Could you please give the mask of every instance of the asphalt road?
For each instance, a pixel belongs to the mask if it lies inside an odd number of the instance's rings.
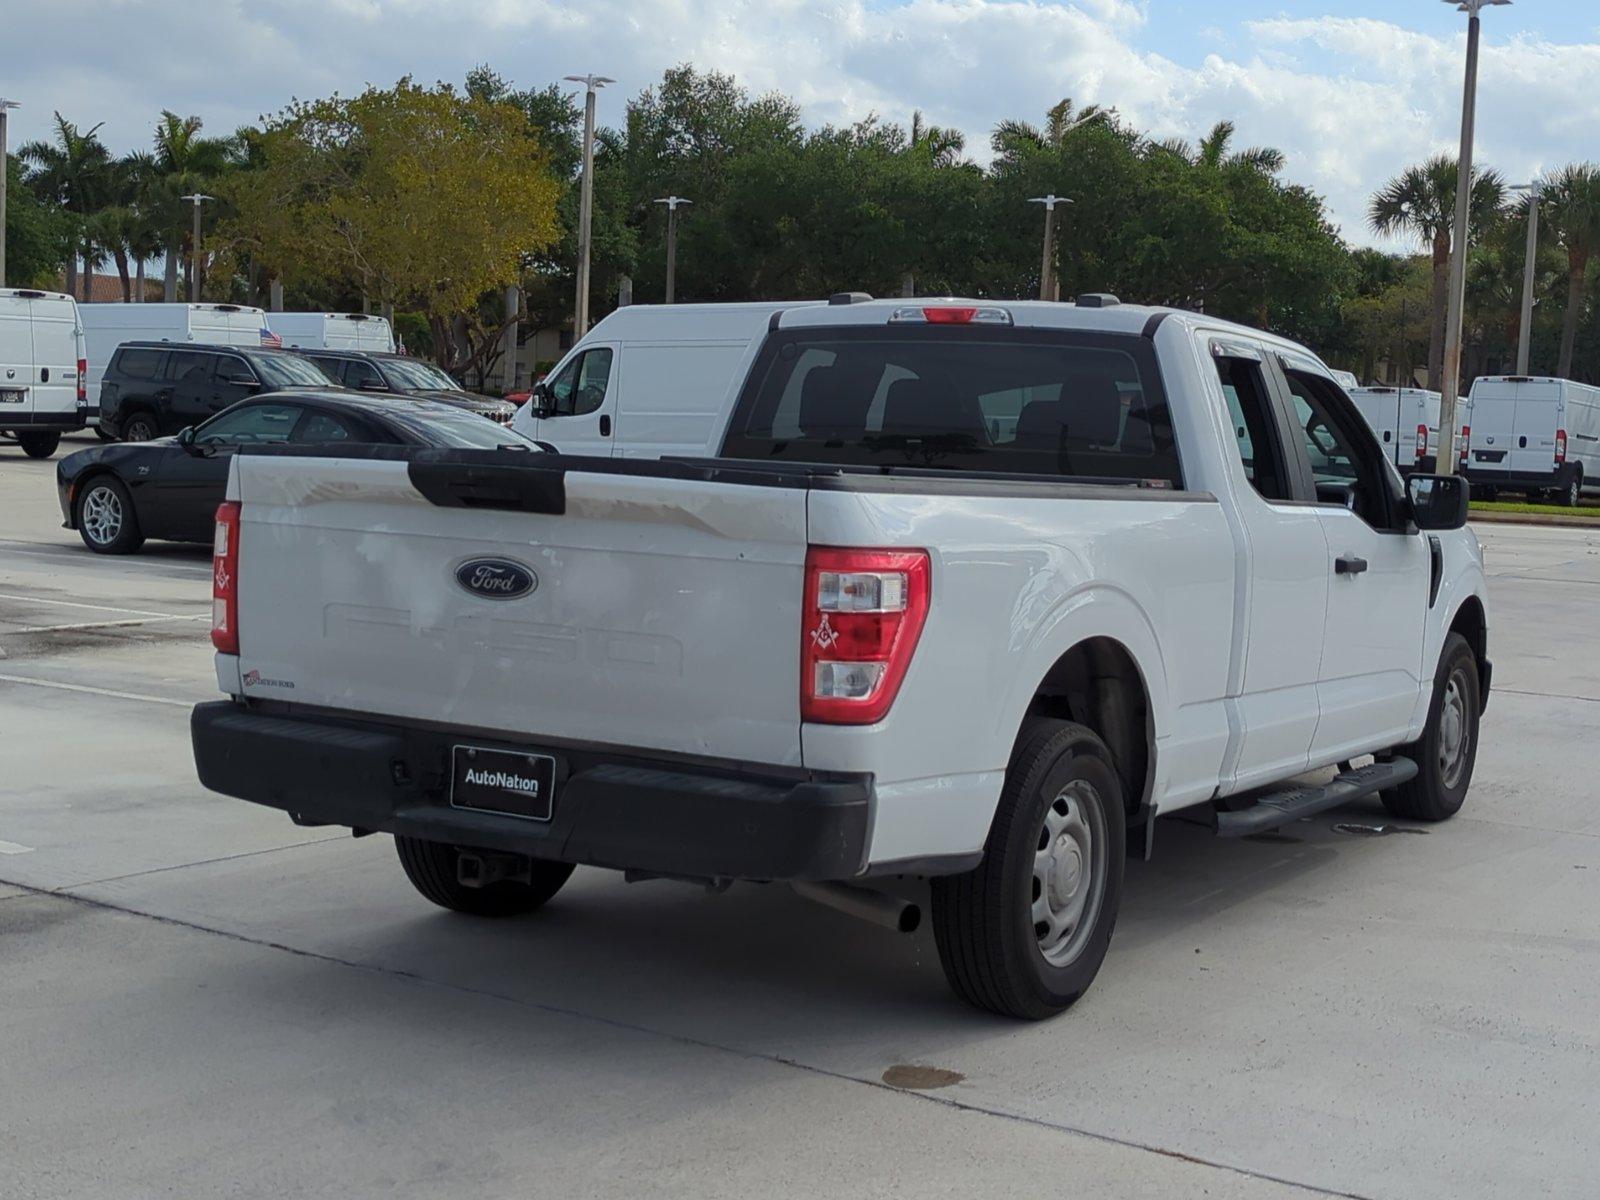
[[[584,869],[542,915],[506,923],[478,922],[434,910],[404,882],[388,838],[351,839],[200,790],[188,755],[187,708],[213,696],[205,552],[153,544],[133,559],[96,558],[58,524],[52,469],[0,443],[0,1195],[22,1198],[200,1196],[973,1195],[1486,1197],[1591,1196],[1600,1173],[1600,751],[1600,534],[1486,525],[1496,683],[1467,810],[1439,828],[1397,827],[1373,801],[1297,824],[1276,840],[1221,844],[1194,827],[1163,821],[1151,864],[1131,863],[1121,925],[1096,988],[1062,1019],[1026,1026],[971,1013],[948,996],[929,936],[885,933],[771,888],[741,887],[721,896]],[[895,1065],[944,1068],[962,1079],[938,1090],[906,1091],[880,1082]]]

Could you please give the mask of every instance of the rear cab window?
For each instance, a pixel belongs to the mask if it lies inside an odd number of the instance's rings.
[[[1139,336],[1054,330],[875,326],[778,331],[769,337],[740,395],[721,451],[724,458],[813,463],[878,469],[898,467],[1053,477],[1086,482],[1137,482],[1177,489],[1183,486],[1179,455],[1152,346]]]

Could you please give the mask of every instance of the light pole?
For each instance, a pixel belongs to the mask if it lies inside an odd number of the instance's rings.
[[[1071,205],[1071,200],[1051,193],[1045,196],[1030,198],[1029,202],[1044,205],[1046,213],[1044,233],[1040,291],[1039,299],[1048,301],[1058,299],[1053,270],[1054,215],[1055,208],[1058,204]]]
[[[1464,315],[1465,267],[1468,247],[1470,203],[1472,186],[1478,56],[1481,29],[1480,12],[1483,7],[1511,4],[1510,0],[1443,0],[1469,15],[1468,35],[1455,218],[1450,275],[1441,400],[1438,469],[1449,474],[1456,471],[1456,411],[1460,384],[1461,346]]]
[[[1535,274],[1539,224],[1540,184],[1537,180],[1529,184],[1512,186],[1509,190],[1528,193],[1528,234],[1527,238],[1516,373],[1521,376],[1529,375],[1531,351],[1531,326],[1534,303]]]
[[[589,321],[589,288],[591,265],[591,237],[593,190],[593,150],[597,89],[615,81],[607,77],[589,74],[566,76],[567,81],[583,83],[586,90],[578,242],[578,254],[574,338],[581,338],[587,330]]]
[[[203,202],[215,198],[198,192],[193,194],[181,196],[180,200],[192,202],[193,207],[192,246],[189,286],[189,303],[198,303],[200,296],[200,277],[202,222],[201,207]]]
[[[666,268],[665,303],[669,305],[675,303],[675,279],[677,220],[677,210],[680,206],[692,204],[693,201],[674,195],[668,197],[655,199],[653,203],[666,205],[668,213],[668,220],[666,246]]]
[[[15,102],[0,98],[0,288],[6,285],[6,236],[5,232],[6,196],[8,173],[7,144],[7,110],[21,106]]]

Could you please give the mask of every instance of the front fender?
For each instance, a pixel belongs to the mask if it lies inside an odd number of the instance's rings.
[[[1475,597],[1484,608],[1486,630],[1492,623],[1481,546],[1470,528],[1438,535],[1443,559],[1440,586],[1428,613],[1423,646],[1422,677],[1425,682],[1411,720],[1410,739],[1420,737],[1426,723],[1433,696],[1432,684],[1448,633],[1468,600]]]

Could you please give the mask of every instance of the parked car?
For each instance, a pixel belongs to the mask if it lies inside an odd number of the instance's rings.
[[[769,323],[779,315],[819,306],[824,302],[787,302],[656,306],[632,305],[617,309],[594,326],[532,391],[532,399],[519,408],[511,424],[523,434],[557,445],[564,454],[635,457],[715,455],[738,388],[767,335]],[[856,297],[846,295],[834,298],[843,305]]]
[[[175,437],[94,447],[66,456],[57,467],[57,489],[66,528],[76,529],[89,549],[110,555],[136,552],[147,538],[199,542],[211,540],[217,506],[222,501],[232,457],[243,448],[267,446],[324,447],[332,454],[344,454],[372,446],[477,449],[537,449],[514,431],[500,429],[454,407],[423,399],[377,400],[338,389],[295,389],[246,400]]]
[[[266,333],[266,313],[257,307],[212,303],[97,303],[81,305],[80,313],[85,334],[88,368],[85,383],[88,405],[85,418],[99,432],[101,382],[118,348],[128,342],[158,342],[173,345],[202,344],[212,346],[260,347]]]
[[[344,386],[360,391],[424,397],[440,401],[488,418],[500,424],[510,424],[516,408],[508,401],[466,392],[445,372],[436,366],[414,357],[366,351],[327,351],[304,351],[305,356]]]
[[[470,914],[523,914],[551,900],[578,863],[716,884],[771,880],[902,929],[915,924],[913,906],[879,889],[885,877],[929,877],[935,939],[948,981],[971,1004],[1018,1017],[1042,1018],[1072,1005],[1099,971],[1117,917],[1128,845],[1150,853],[1156,815],[1184,811],[1226,837],[1257,834],[1368,796],[1409,820],[1441,821],[1463,805],[1490,681],[1484,570],[1460,477],[1398,477],[1369,428],[1318,358],[1293,342],[1206,316],[1127,306],[1097,295],[1075,305],[949,300],[792,308],[771,319],[718,438],[719,461],[422,452],[363,465],[237,456],[219,521],[213,600],[217,676],[229,699],[196,707],[191,732],[200,781],[215,791],[285,810],[302,822],[393,832],[405,873],[429,901]]]
[[[1472,430],[1465,470],[1475,489],[1491,496],[1501,490],[1523,491],[1532,499],[1544,496],[1558,503],[1576,507],[1584,493],[1600,490],[1600,389],[1565,379],[1512,376],[1478,377],[1471,390]]]
[[[62,434],[84,428],[84,392],[85,350],[78,306],[72,296],[30,289],[0,289],[0,436],[15,439],[30,458],[47,458],[56,451]]]
[[[270,312],[266,316],[267,326],[285,347],[312,350],[328,349],[363,350],[391,353],[397,348],[390,322],[383,317],[360,313]]]
[[[1416,388],[1374,386],[1352,390],[1349,395],[1378,438],[1388,456],[1402,476],[1417,472],[1432,474],[1436,471],[1442,397],[1438,392]],[[1463,396],[1457,405],[1455,424],[1458,462],[1466,462],[1467,441],[1471,431],[1471,401]]]
[[[108,438],[139,442],[166,435],[210,418],[242,400],[288,388],[328,388],[336,385],[320,369],[295,353],[267,348],[214,345],[175,346],[158,342],[128,342],[116,349],[101,383],[99,428]]]

